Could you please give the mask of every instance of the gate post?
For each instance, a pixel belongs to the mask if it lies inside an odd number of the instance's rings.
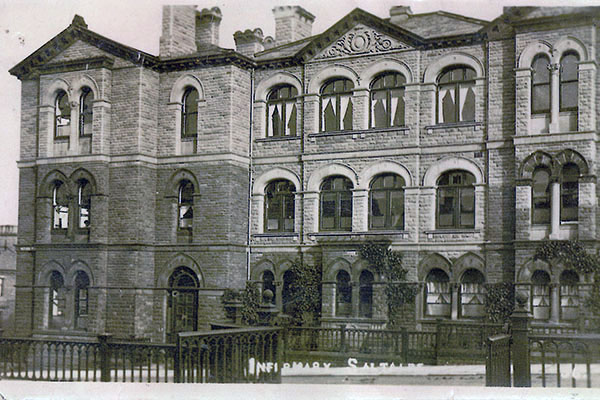
[[[513,339],[512,353],[513,367],[513,371],[514,375],[513,380],[515,387],[531,387],[530,358],[528,332],[529,334],[529,327],[530,315],[526,308],[526,304],[528,300],[528,296],[518,292],[515,296],[515,309],[511,316],[511,328]]]
[[[100,378],[101,382],[111,382],[110,372],[110,364],[111,358],[110,349],[108,345],[108,340],[113,335],[107,334],[99,334],[98,337],[100,357]]]
[[[181,369],[182,365],[181,360],[182,356],[181,341],[179,334],[177,334],[176,349],[175,347],[173,364],[174,374],[174,382],[176,383],[180,383],[182,382],[181,377]]]

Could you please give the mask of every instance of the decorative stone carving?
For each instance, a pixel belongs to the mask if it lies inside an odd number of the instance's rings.
[[[398,41],[365,26],[358,25],[340,38],[315,58],[318,59],[327,59],[346,56],[387,52],[395,50],[400,50],[409,49],[410,47],[404,43]]]

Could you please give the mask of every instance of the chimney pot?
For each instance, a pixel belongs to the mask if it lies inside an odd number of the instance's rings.
[[[410,6],[392,6],[390,9],[390,22],[394,24],[399,24],[403,21],[407,20],[412,14],[412,12]]]

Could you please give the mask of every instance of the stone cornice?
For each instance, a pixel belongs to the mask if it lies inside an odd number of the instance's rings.
[[[93,69],[102,68],[111,68],[114,63],[114,59],[104,56],[87,58],[55,63],[50,63],[37,67],[41,74],[49,74],[72,71]]]

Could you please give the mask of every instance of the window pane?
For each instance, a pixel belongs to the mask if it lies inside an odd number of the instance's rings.
[[[533,84],[540,83],[546,83],[550,81],[550,72],[548,68],[549,60],[545,57],[539,57],[534,60],[532,67],[533,69]]]
[[[335,228],[336,204],[337,197],[335,193],[324,193],[322,196],[321,212],[322,218],[321,224],[324,229],[331,229]]]
[[[350,229],[352,222],[352,197],[351,193],[345,192],[340,194],[340,229]]]
[[[456,122],[456,112],[454,94],[452,90],[445,89],[447,90],[440,90],[439,97],[440,95],[440,102],[442,121],[439,122],[448,123]]]
[[[568,54],[562,58],[561,63],[561,68],[560,75],[561,81],[572,81],[578,79],[578,59],[576,55],[572,54]]]
[[[277,104],[277,105],[271,107],[271,121],[272,133],[271,131],[272,136],[281,136],[282,124],[280,110],[281,105]]]
[[[346,130],[352,130],[353,128],[353,105],[351,97],[347,97],[347,104],[341,103],[345,105],[345,111],[342,111],[344,116],[343,123],[343,129]]]
[[[578,107],[578,82],[577,81],[573,82],[563,83],[560,86],[560,109],[573,109]]]
[[[384,191],[377,191],[371,193],[371,226],[374,228],[383,228],[385,225],[385,218],[384,214],[385,206],[385,201],[386,197]]]
[[[461,114],[461,121],[475,121],[475,94],[472,86],[471,86],[467,88],[461,88],[461,99],[463,102]]]
[[[288,120],[287,129],[288,135],[292,136],[296,136],[297,132],[296,128],[297,124],[297,111],[296,104],[294,103],[290,103],[286,104],[286,109],[290,109],[291,111]]]
[[[475,207],[475,197],[474,188],[461,188],[460,191],[461,198],[460,201],[460,223],[461,227],[474,227]]]
[[[387,92],[383,91],[379,91],[372,94],[372,109],[373,127],[379,128],[388,126],[388,119],[386,99],[387,97]]]
[[[550,85],[545,84],[543,85],[537,85],[533,87],[532,100],[532,112],[534,113],[538,112],[547,111],[550,109]]]
[[[391,115],[393,116],[392,125],[395,126],[405,126],[405,110],[404,93],[404,89],[396,89],[391,91]]]
[[[455,206],[455,191],[452,189],[448,189],[442,188],[438,190],[438,222],[440,227],[452,227],[454,224],[453,218]]]
[[[391,200],[391,228],[398,229],[404,229],[404,192],[398,190],[390,192]]]
[[[337,130],[336,112],[335,103],[335,98],[324,98],[323,101],[324,105],[323,114],[323,119],[324,131],[333,131]]]

